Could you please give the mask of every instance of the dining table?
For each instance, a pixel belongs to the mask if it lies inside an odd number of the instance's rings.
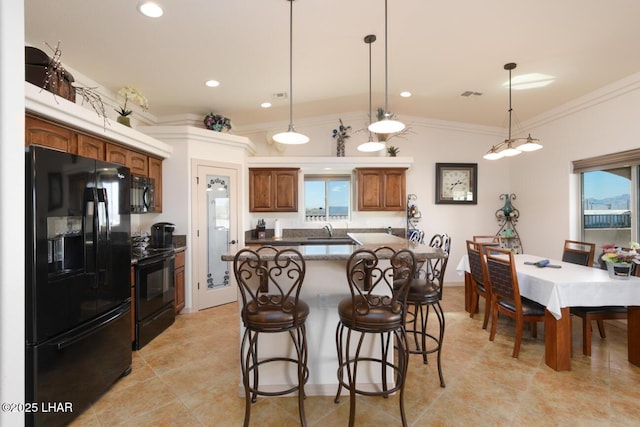
[[[577,306],[597,307],[602,306],[626,306],[628,311],[627,326],[628,348],[628,359],[630,363],[640,367],[640,278],[633,276],[622,279],[611,277],[607,270],[574,264],[530,254],[516,254],[514,258],[519,287],[521,295],[545,306],[545,364],[558,371],[571,370],[571,327],[570,308]],[[467,288],[471,283],[468,255],[463,255],[456,269],[459,275],[464,274]],[[544,259],[548,260],[551,266],[539,267],[534,264]]]

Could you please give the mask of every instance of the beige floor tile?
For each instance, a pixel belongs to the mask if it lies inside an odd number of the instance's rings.
[[[510,319],[500,318],[495,341],[489,342],[489,330],[483,330],[481,313],[471,318],[464,310],[464,291],[462,287],[447,287],[442,304],[445,311],[446,327],[442,353],[442,361],[446,387],[440,388],[435,354],[430,356],[428,365],[423,364],[420,355],[411,355],[406,390],[405,407],[409,426],[560,426],[569,425],[592,426],[640,426],[640,369],[627,362],[626,323],[615,321],[606,321],[606,340],[594,333],[591,358],[582,355],[581,321],[572,322],[573,346],[572,371],[556,372],[544,365],[544,326],[539,323],[537,340],[525,330],[519,359],[512,359],[514,324]],[[237,304],[233,303],[196,313],[179,315],[174,325],[133,356],[133,369],[130,375],[121,379],[99,400],[73,422],[73,427],[122,425],[149,426],[241,426],[244,420],[245,400],[238,396],[239,385]],[[295,397],[260,397],[251,408],[251,426],[299,426],[298,403]],[[356,426],[400,426],[398,395],[389,398],[357,396]],[[334,403],[333,396],[308,396],[304,404],[309,427],[348,425],[349,397],[343,395],[339,404]],[[480,310],[485,308],[481,299]]]

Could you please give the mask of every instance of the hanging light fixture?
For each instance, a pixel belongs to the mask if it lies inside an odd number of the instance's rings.
[[[290,2],[290,80],[289,96],[290,104],[290,118],[288,130],[277,134],[272,137],[274,141],[284,144],[304,144],[310,141],[306,135],[296,132],[293,125],[293,109],[292,78],[293,73],[292,60],[293,50],[292,46],[293,40],[293,2],[296,0],[286,0]]]
[[[538,139],[533,139],[529,133],[527,138],[511,138],[512,128],[512,89],[511,85],[512,79],[511,74],[512,70],[516,68],[517,64],[515,63],[508,63],[504,65],[504,69],[509,71],[509,117],[508,138],[496,145],[492,146],[490,150],[483,156],[484,159],[491,160],[496,160],[505,157],[509,157],[517,155],[524,151],[525,152],[533,151],[543,148]]]
[[[369,131],[376,133],[385,134],[394,133],[402,131],[405,127],[403,123],[399,121],[391,119],[391,115],[388,109],[388,45],[387,26],[388,26],[387,0],[385,0],[385,101],[384,118],[376,122],[372,123],[368,126]]]
[[[366,35],[363,41],[369,45],[369,122],[371,125],[372,117],[372,94],[371,63],[371,44],[376,41],[376,35]],[[361,144],[356,148],[360,151],[365,152],[372,152],[379,151],[385,148],[385,144],[381,142],[373,140],[373,132],[369,131],[368,143],[366,142]]]

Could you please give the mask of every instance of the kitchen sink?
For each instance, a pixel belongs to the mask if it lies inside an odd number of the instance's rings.
[[[351,238],[347,237],[307,237],[305,241],[301,244],[312,245],[314,244],[319,245],[352,245],[356,244]]]

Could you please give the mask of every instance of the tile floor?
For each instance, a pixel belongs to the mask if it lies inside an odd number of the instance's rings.
[[[470,318],[464,310],[464,288],[451,286],[445,289],[443,307],[446,313],[446,328],[443,359],[446,388],[439,388],[436,364],[423,365],[418,354],[410,360],[405,407],[409,424],[415,426],[640,426],[640,368],[630,365],[626,359],[626,324],[615,321],[607,321],[607,338],[603,340],[595,333],[591,358],[581,355],[580,319],[574,321],[572,371],[556,373],[544,364],[544,328],[540,325],[538,339],[534,340],[525,332],[519,359],[511,359],[514,325],[508,318],[500,321],[496,340],[490,343],[487,331],[481,329],[481,315]],[[245,401],[238,396],[238,330],[237,303],[178,316],[174,325],[140,351],[133,354],[133,372],[121,379],[104,395],[74,421],[72,426],[242,426]],[[296,398],[262,398],[252,408],[251,426],[299,426]],[[397,397],[387,399],[358,397],[356,426],[400,426]],[[344,426],[348,424],[348,398],[343,398],[340,404],[333,403],[333,397],[310,397],[305,402],[308,426]]]

